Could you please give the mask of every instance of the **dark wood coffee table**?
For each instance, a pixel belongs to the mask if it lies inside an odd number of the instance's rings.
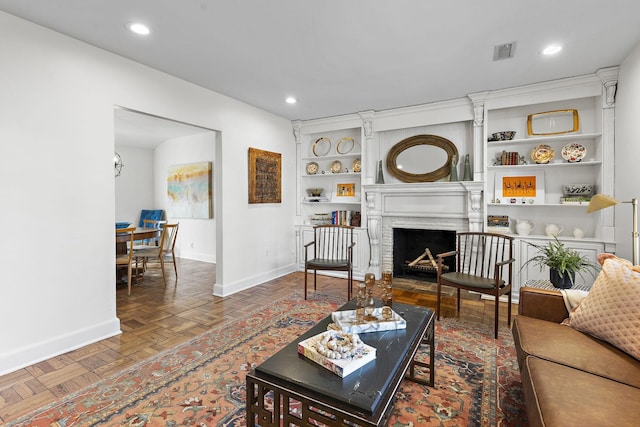
[[[434,312],[428,308],[395,303],[392,308],[408,322],[406,329],[359,334],[363,342],[376,348],[376,359],[346,377],[342,378],[310,360],[298,354],[297,345],[301,341],[325,331],[331,320],[329,316],[257,367],[246,376],[247,394],[247,426],[275,427],[283,426],[315,426],[314,421],[330,426],[385,426],[392,411],[396,391],[404,378],[431,386],[434,384]],[[429,345],[429,361],[414,359],[420,345]],[[353,310],[356,304],[353,299],[339,310]],[[428,374],[417,375],[415,366],[428,368]]]

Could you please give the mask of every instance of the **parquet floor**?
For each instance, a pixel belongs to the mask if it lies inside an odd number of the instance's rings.
[[[131,297],[127,296],[126,286],[117,286],[117,314],[121,322],[122,334],[41,362],[0,377],[0,424],[22,415],[109,376],[133,364],[197,335],[214,326],[251,312],[269,302],[303,289],[303,272],[293,273],[224,298],[212,296],[215,279],[215,265],[196,261],[178,259],[179,276],[176,287],[172,268],[167,268],[168,286],[164,287],[159,269],[148,270],[142,283],[133,287]],[[462,303],[461,318],[493,325],[493,303],[473,296],[466,296]],[[394,301],[427,306],[435,309],[435,295],[428,289],[421,288],[415,289],[399,280],[394,292]],[[318,291],[344,293],[346,303],[346,280],[318,275]],[[442,316],[447,317],[456,316],[454,298],[445,298]],[[501,304],[501,321],[506,323],[506,304]],[[513,306],[513,316],[517,311],[517,306]]]

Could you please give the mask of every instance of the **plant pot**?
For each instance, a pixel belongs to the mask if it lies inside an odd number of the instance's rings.
[[[575,278],[575,272],[571,273],[566,273],[562,276],[556,269],[550,269],[550,280],[554,287],[561,289],[567,289],[571,288]]]

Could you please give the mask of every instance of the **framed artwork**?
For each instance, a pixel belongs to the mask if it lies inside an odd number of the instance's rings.
[[[518,172],[496,172],[495,177],[495,201],[500,203],[537,204],[544,204],[545,200],[544,193],[544,173],[539,171],[526,173]]]
[[[186,218],[209,219],[213,218],[212,193],[212,162],[199,162],[195,163],[173,165],[169,166],[167,176],[167,216],[174,218]]]
[[[355,183],[344,183],[340,184],[337,184],[336,191],[336,196],[339,197],[354,197],[355,195]]]
[[[248,162],[249,179],[248,198],[248,204],[265,203],[281,203],[281,154],[257,149],[249,147]]]

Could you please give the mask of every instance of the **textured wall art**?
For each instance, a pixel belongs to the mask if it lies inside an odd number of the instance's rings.
[[[249,163],[248,167],[249,173],[248,204],[264,203],[281,203],[281,154],[257,149],[253,148],[249,148]]]
[[[200,162],[169,166],[167,180],[167,216],[174,218],[189,218],[208,219],[213,218],[212,195],[212,162]]]

